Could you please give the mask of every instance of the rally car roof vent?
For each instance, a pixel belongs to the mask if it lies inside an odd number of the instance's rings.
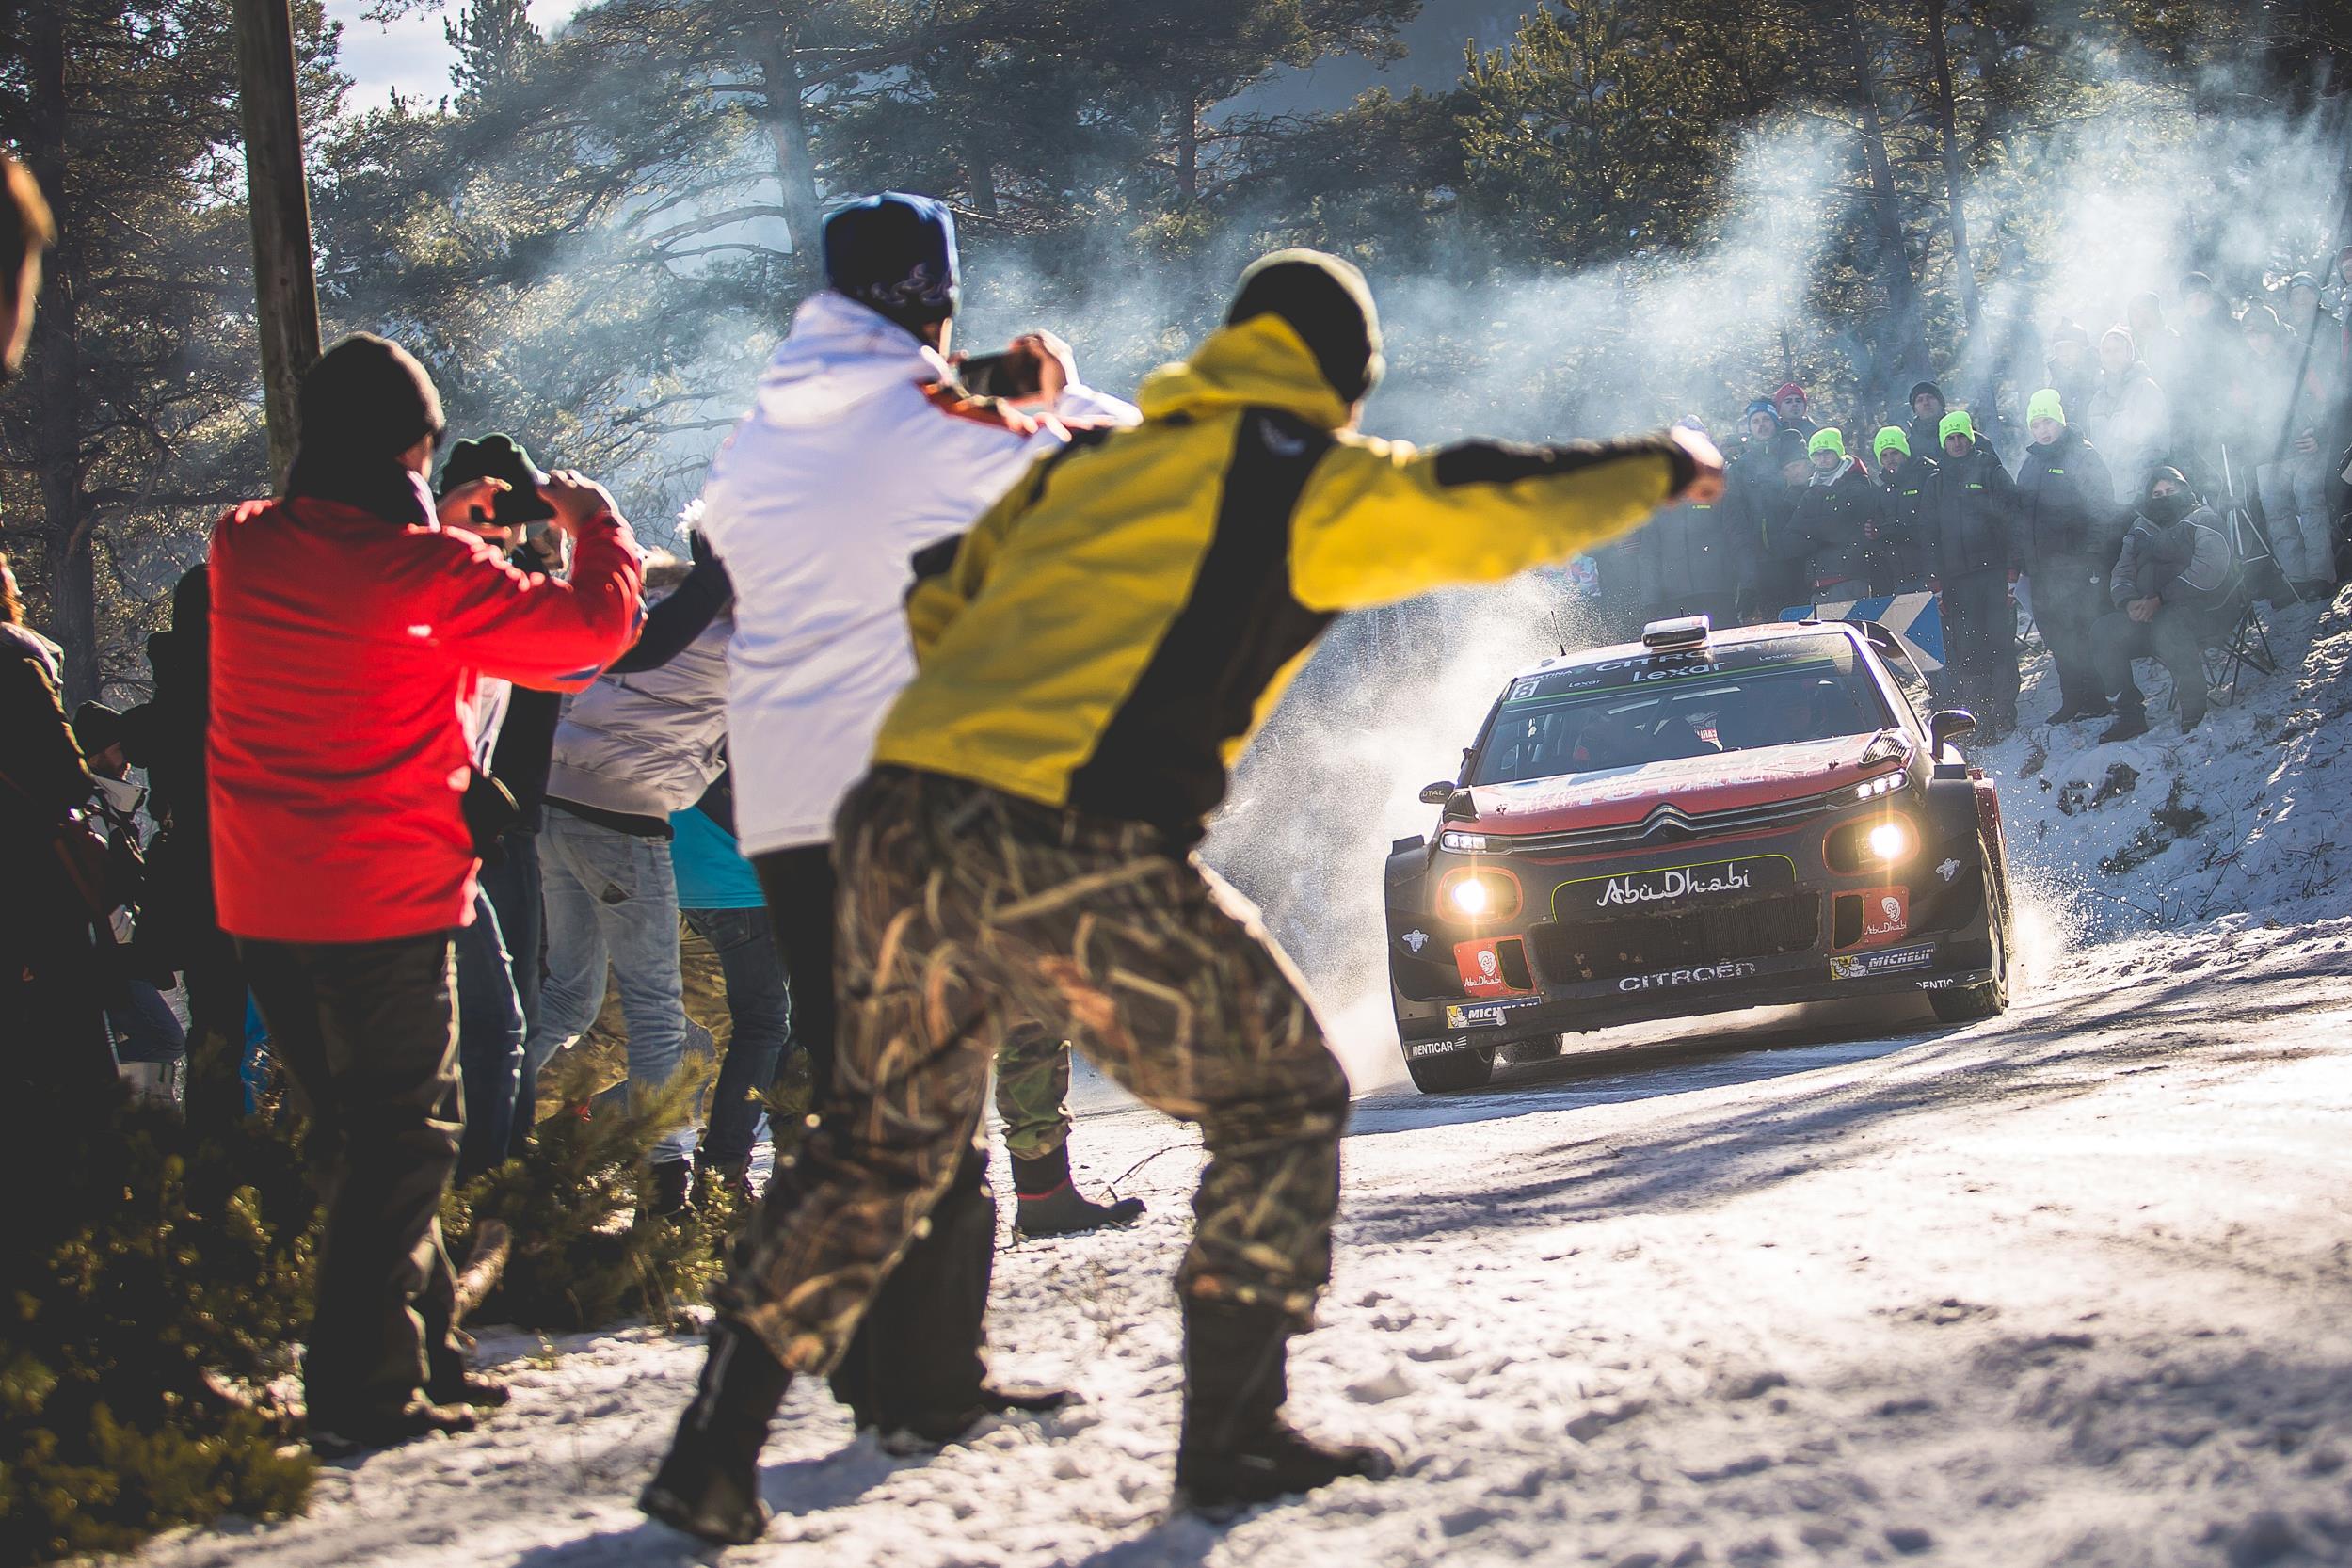
[[[1650,648],[1668,648],[1702,646],[1707,642],[1711,629],[1711,618],[1705,615],[1656,620],[1644,625],[1642,634],[1642,643]]]

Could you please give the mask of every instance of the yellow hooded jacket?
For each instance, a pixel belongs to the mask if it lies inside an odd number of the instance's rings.
[[[1691,475],[1690,458],[1664,436],[1547,447],[1472,440],[1426,453],[1345,429],[1350,413],[1289,324],[1265,314],[1214,332],[1187,361],[1154,372],[1139,392],[1144,422],[1132,429],[1087,432],[1036,464],[962,539],[950,564],[918,583],[907,606],[920,673],[899,696],[880,733],[874,761],[965,778],[1033,801],[1195,836],[1226,790],[1226,770],[1334,616],[1449,584],[1497,580],[1563,557],[1636,526]]]

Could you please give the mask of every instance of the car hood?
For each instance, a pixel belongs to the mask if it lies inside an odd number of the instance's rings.
[[[1474,787],[1470,792],[1480,828],[1492,835],[1547,834],[1638,823],[1656,806],[1668,801],[1690,815],[1751,808],[1818,793],[1888,770],[1884,760],[1864,764],[1864,754],[1880,737],[1874,732],[1825,741],[1744,750],[1522,782]]]

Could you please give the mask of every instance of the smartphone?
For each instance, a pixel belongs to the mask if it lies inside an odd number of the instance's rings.
[[[1042,391],[1041,369],[1034,352],[1008,350],[967,358],[958,368],[960,380],[973,393],[1010,401],[1035,396]]]

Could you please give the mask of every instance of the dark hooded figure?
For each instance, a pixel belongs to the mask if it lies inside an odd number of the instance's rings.
[[[2095,653],[2106,702],[2117,712],[2117,721],[2102,736],[2103,743],[2131,739],[2147,732],[2143,697],[2132,676],[2132,660],[2153,655],[2171,675],[2182,730],[2194,730],[2206,713],[2209,700],[2202,660],[2203,648],[2227,637],[2242,598],[2242,576],[2222,519],[2196,496],[2181,471],[2165,466],[2154,472],[2108,582],[2112,611],[2099,621],[2094,633]]]

